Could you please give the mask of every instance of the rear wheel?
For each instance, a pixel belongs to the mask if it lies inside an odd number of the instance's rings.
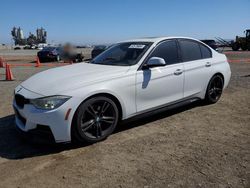
[[[245,51],[247,50],[247,45],[246,44],[242,44],[241,47],[242,50]]]
[[[102,96],[98,96],[90,99],[85,102],[81,104],[77,111],[73,121],[72,128],[72,136],[79,142],[83,142],[94,143],[102,140],[108,137],[114,130],[118,122],[119,116],[118,108],[114,102],[110,99]]]
[[[217,102],[220,98],[223,90],[224,83],[223,79],[221,75],[216,75],[212,77],[208,85],[206,93],[205,101],[209,104],[213,104]]]

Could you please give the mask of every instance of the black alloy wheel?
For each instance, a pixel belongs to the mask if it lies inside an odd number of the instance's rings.
[[[77,113],[75,117],[75,121],[73,121],[73,135],[77,140],[78,141],[83,142],[94,143],[102,140],[108,137],[114,130],[118,122],[119,116],[118,108],[117,107],[115,103],[110,99],[106,97],[100,96],[99,97],[95,97],[88,100],[82,104],[80,106],[77,111]],[[76,123],[74,126],[74,122]]]
[[[212,104],[217,102],[220,98],[223,90],[224,82],[222,76],[218,75],[216,75],[212,77],[208,85],[206,93],[206,97],[205,99],[207,103]]]

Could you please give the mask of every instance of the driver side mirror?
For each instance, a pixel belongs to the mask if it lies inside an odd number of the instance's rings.
[[[143,65],[143,69],[147,69],[153,67],[166,66],[166,63],[164,59],[163,58],[155,57],[151,57],[148,61],[148,62]]]

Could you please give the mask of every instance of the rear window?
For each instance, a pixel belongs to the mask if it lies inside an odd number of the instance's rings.
[[[202,58],[205,58],[203,59],[207,58],[211,58],[212,57],[212,53],[210,49],[205,46],[201,44],[200,45],[201,52],[202,54]]]
[[[199,43],[195,42],[197,41],[187,40],[179,40],[180,47],[181,49],[182,59],[184,62],[188,61],[199,60],[197,59],[202,59],[202,56],[200,48]]]

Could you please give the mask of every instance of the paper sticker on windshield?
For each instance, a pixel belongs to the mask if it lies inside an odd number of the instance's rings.
[[[137,49],[142,49],[146,46],[145,45],[139,44],[132,44],[128,47],[130,48]]]

